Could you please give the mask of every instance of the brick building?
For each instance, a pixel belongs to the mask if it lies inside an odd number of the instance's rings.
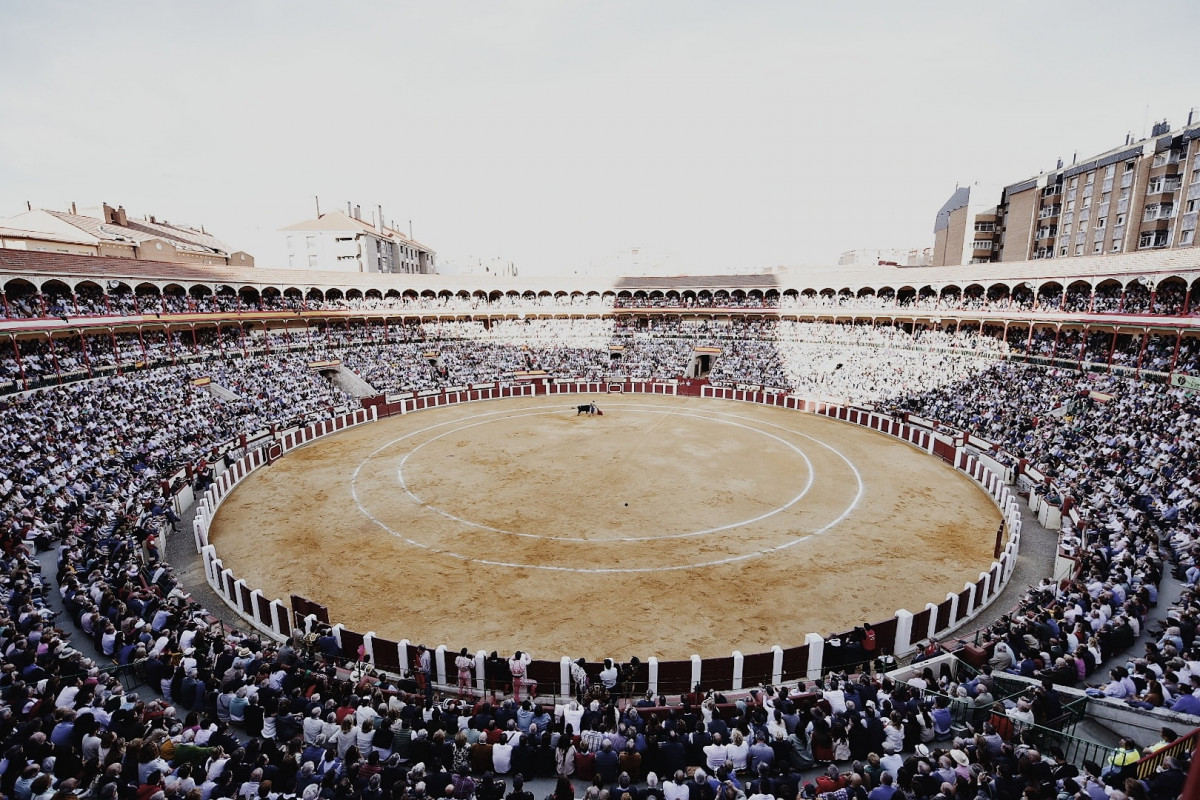
[[[1060,160],[1056,168],[1006,186],[994,198],[979,198],[969,189],[958,189],[936,216],[934,265],[945,265],[1088,256],[1139,251],[1196,247],[1197,216],[1200,211],[1200,124],[1190,114],[1187,126],[1172,131],[1166,120],[1153,126],[1150,138],[1137,141],[1127,135],[1124,144],[1065,166]]]

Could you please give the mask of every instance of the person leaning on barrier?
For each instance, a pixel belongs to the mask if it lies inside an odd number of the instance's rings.
[[[1108,786],[1120,786],[1128,773],[1128,769],[1140,759],[1141,755],[1132,739],[1123,736],[1119,741],[1117,747],[1107,760],[1100,776]]]

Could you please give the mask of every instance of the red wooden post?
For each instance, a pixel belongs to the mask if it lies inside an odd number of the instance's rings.
[[[1170,374],[1168,380],[1168,384],[1170,381],[1170,377],[1173,377],[1177,362],[1182,336],[1182,330],[1176,330],[1176,340],[1170,366],[1168,371]]]

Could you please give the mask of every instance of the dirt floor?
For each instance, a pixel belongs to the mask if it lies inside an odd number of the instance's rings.
[[[458,649],[527,650],[537,659],[718,656],[800,644],[809,631],[823,634],[890,617],[899,607],[917,611],[974,581],[990,565],[1000,514],[984,492],[939,460],[882,434],[813,415],[728,401],[620,395],[598,398],[603,416],[576,416],[574,405],[593,398],[563,395],[469,404],[390,418],[303,447],[248,477],[222,506],[209,536],[226,566],[269,597],[286,601],[293,592],[328,605],[332,619],[360,632]]]

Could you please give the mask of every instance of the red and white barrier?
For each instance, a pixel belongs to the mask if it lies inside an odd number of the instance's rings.
[[[901,608],[894,615],[895,627],[889,652],[906,656],[922,639],[946,635],[979,614],[1003,590],[1014,568],[1020,540],[1021,518],[1016,496],[1004,479],[953,440],[926,427],[906,423],[867,410],[755,387],[717,387],[701,386],[701,396],[774,406],[821,415],[874,430],[941,457],[980,485],[999,507],[1010,538],[999,558],[958,593],[948,593],[942,603],[929,603],[920,613],[924,624],[915,626],[917,614]],[[260,590],[252,589],[223,565],[208,537],[209,528],[223,500],[253,471],[269,463],[265,448],[257,448],[233,464],[199,499],[193,527],[197,551],[201,553],[209,586],[248,623],[274,638],[285,638],[290,630],[288,606],[279,600],[268,601]],[[542,379],[534,382],[481,384],[449,390],[386,397],[385,413],[406,414],[421,410],[484,400],[554,394],[621,393],[677,395],[678,383],[671,381],[587,381]],[[272,441],[280,455],[329,434],[377,420],[380,406],[374,405],[320,423],[282,433]],[[805,637],[804,663],[785,672],[785,650],[777,644],[769,651],[772,683],[804,676],[819,676],[824,661],[824,638],[813,632]],[[683,663],[663,662],[652,655],[646,660],[651,690],[660,690],[660,672],[687,672],[692,684],[704,682],[704,662],[698,655]],[[734,651],[730,690],[740,689],[750,681],[764,681],[766,675],[746,675],[747,659],[761,663],[767,654],[745,655]],[[446,685],[449,675],[444,646],[437,647],[437,681]],[[363,636],[364,646],[373,657],[378,637],[369,632]],[[562,686],[569,687],[569,658],[560,659]],[[477,657],[477,683],[483,688],[482,650]],[[408,641],[398,644],[398,663],[404,664]],[[309,629],[316,620],[311,615],[303,624]],[[344,627],[336,625],[334,631],[339,640]]]

